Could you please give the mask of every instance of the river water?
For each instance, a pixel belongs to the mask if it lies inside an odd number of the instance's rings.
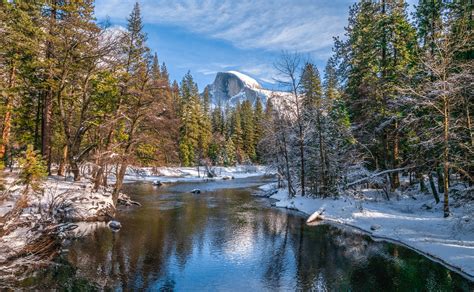
[[[303,214],[293,211],[273,208],[269,199],[252,196],[251,191],[262,182],[262,178],[249,178],[229,181],[198,183],[177,183],[159,187],[146,183],[127,184],[124,191],[142,203],[143,207],[122,209],[117,218],[123,226],[119,232],[114,233],[104,226],[95,228],[92,232],[67,244],[64,252],[55,265],[37,274],[23,283],[23,287],[33,286],[39,289],[54,288],[77,291],[96,290],[201,291],[282,291],[305,290],[328,291],[474,291],[474,284],[455,273],[406,248],[382,242],[375,242],[368,237],[353,230],[325,225],[307,226]],[[196,188],[202,189],[202,194],[195,195],[188,192]]]

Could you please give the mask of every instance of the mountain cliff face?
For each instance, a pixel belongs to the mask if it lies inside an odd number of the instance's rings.
[[[211,102],[215,105],[220,104],[224,106],[226,105],[235,106],[238,102],[242,102],[245,100],[250,100],[254,105],[258,97],[264,105],[271,96],[281,95],[285,93],[263,89],[261,85],[254,79],[246,75],[236,71],[229,71],[227,72],[218,72],[214,81],[214,82],[206,87],[209,91]]]

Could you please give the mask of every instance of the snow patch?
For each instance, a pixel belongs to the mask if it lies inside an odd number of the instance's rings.
[[[474,279],[474,202],[459,204],[454,203],[451,207],[452,216],[443,219],[442,202],[435,204],[432,196],[420,193],[412,193],[408,195],[401,195],[389,201],[382,199],[380,191],[372,189],[361,190],[364,195],[359,199],[346,195],[336,199],[330,198],[323,199],[297,196],[290,199],[287,189],[278,189],[270,198],[277,200],[275,205],[279,207],[299,210],[309,215],[308,221],[310,225],[319,218],[331,222],[348,225],[364,231],[373,237],[404,245],[437,261],[469,278]],[[267,191],[276,187],[274,183],[259,187]],[[428,210],[425,205],[434,206]]]
[[[254,89],[258,89],[262,88],[261,86],[256,80],[249,76],[244,74],[237,71],[228,71],[225,73],[229,73],[234,75],[238,78],[243,82],[245,86]]]
[[[227,167],[212,167],[212,171],[217,175],[214,177],[208,177],[205,167],[159,167],[155,168],[147,167],[129,167],[126,173],[125,182],[144,181],[149,181],[153,182],[158,181],[162,183],[189,182],[197,182],[213,180],[224,180],[232,178],[244,178],[268,175],[272,175],[273,171],[264,166],[256,165],[237,165],[239,166]]]

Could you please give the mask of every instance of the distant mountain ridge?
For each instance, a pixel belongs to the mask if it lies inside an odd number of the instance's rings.
[[[274,91],[263,88],[258,81],[247,75],[236,71],[228,71],[226,72],[218,72],[213,83],[207,86],[204,90],[208,90],[212,104],[216,105],[220,104],[223,106],[227,105],[234,106],[239,102],[241,103],[245,100],[249,100],[253,105],[259,97],[264,106],[270,97],[284,96],[288,94],[288,93],[280,91]]]

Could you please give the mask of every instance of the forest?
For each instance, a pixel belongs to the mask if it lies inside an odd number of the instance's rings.
[[[290,93],[283,102],[276,98],[267,104],[244,102],[234,107],[211,104],[206,90],[201,95],[190,72],[179,82],[169,80],[166,63],[159,64],[157,53],[148,49],[138,3],[129,16],[126,32],[114,30],[106,23],[96,23],[94,16],[94,1],[3,1],[1,12],[1,85],[2,89],[0,159],[5,167],[14,165],[30,144],[47,172],[63,176],[69,171],[77,182],[85,165],[93,168],[91,175],[96,187],[107,184],[107,177],[112,171],[118,180],[114,187],[119,192],[127,166],[196,165],[230,165],[246,163],[273,164],[286,182],[290,195],[331,196],[338,194],[351,180],[366,171],[384,172],[382,180],[388,180],[392,191],[399,187],[401,173],[420,183],[422,190],[430,190],[438,202],[440,193],[445,195],[445,216],[449,215],[448,196],[451,179],[473,183],[474,135],[472,126],[473,64],[472,4],[468,1],[421,1],[410,18],[405,1],[363,1],[352,6],[345,36],[334,40],[334,55],[329,59],[322,78],[317,67],[297,52],[284,52],[275,65],[281,75],[275,76]],[[425,184],[424,176],[428,177],[429,187]]]

